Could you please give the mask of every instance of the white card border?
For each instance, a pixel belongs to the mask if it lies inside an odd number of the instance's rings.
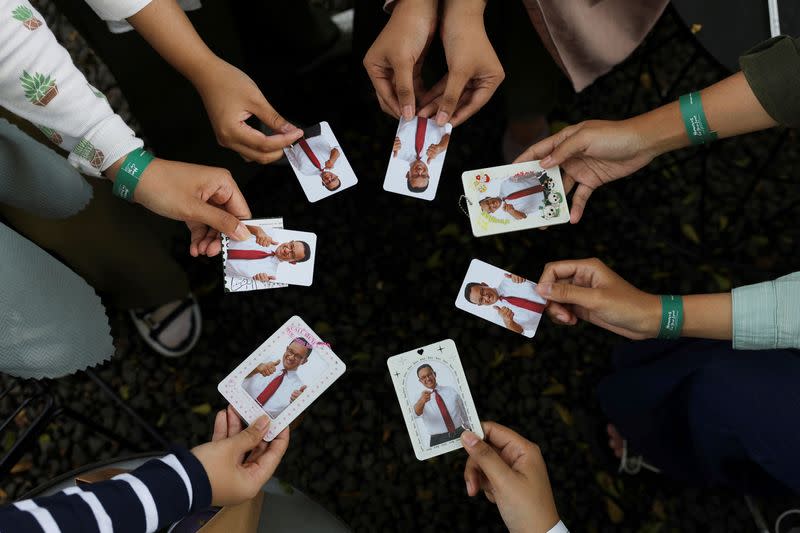
[[[229,237],[224,234],[220,234],[222,242],[222,264],[225,292],[233,293],[282,288],[290,286],[286,283],[266,282],[251,280],[251,283],[255,284],[253,288],[243,289],[232,289],[230,285],[234,277],[225,275],[225,264],[227,260],[227,248]],[[283,217],[273,217],[258,219],[244,220],[241,222],[248,223],[264,224],[276,229],[283,229]]]
[[[426,201],[432,201],[435,199],[442,176],[444,172],[444,165],[450,145],[449,143],[448,147],[442,155],[442,166],[438,177],[434,183],[429,183],[428,189],[421,194],[413,193],[407,189],[403,190],[398,187],[392,188],[389,179],[388,172],[391,165],[393,156],[391,150],[389,154],[389,159],[383,183],[383,189],[384,191]],[[442,126],[446,130],[445,133],[450,135],[450,143],[452,140],[452,126],[449,122]],[[401,118],[395,131],[395,138],[404,120]],[[429,120],[435,124],[435,119],[427,119]]]

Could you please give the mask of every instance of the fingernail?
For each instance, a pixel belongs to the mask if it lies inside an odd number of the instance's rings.
[[[257,430],[262,431],[268,427],[269,421],[268,417],[264,416],[263,416],[256,420],[256,421],[254,425]]]
[[[470,431],[465,431],[462,435],[462,440],[465,446],[472,448],[480,440],[478,436],[474,433]]]
[[[413,116],[413,107],[410,105],[404,105],[402,109],[402,114],[404,119],[406,120],[410,120]]]
[[[548,168],[552,163],[552,157],[549,155],[540,161],[540,165],[544,168]]]
[[[472,485],[471,481],[466,481],[466,485],[467,493],[470,494],[472,493]]]
[[[551,295],[552,291],[552,284],[550,283],[541,283],[536,285],[537,292],[543,296],[547,296]]]
[[[250,233],[244,223],[240,222],[237,227],[233,235],[236,240],[242,241],[247,239],[250,237]]]
[[[557,314],[556,317],[559,321],[566,322],[570,319],[569,318],[567,315],[563,314]]]
[[[436,116],[436,121],[439,126],[442,126],[447,123],[447,121],[449,117],[448,113],[441,111],[439,111]]]
[[[297,130],[297,127],[292,124],[288,122],[281,127],[281,132],[286,133],[288,133],[294,130]]]

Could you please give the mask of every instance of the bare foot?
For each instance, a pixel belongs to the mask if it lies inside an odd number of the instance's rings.
[[[617,458],[621,458],[623,453],[623,444],[624,440],[616,428],[613,424],[607,424],[607,432],[609,436],[609,446],[612,450]]]

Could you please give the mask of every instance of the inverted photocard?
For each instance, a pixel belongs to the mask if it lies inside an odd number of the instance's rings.
[[[450,137],[452,127],[449,123],[444,126],[438,126],[434,120],[419,117],[415,117],[409,121],[401,119],[393,144],[384,184],[384,190],[430,201],[434,199],[439,182]]]
[[[246,241],[236,241],[223,235],[223,259],[226,291],[235,292],[255,290],[262,288],[255,282],[308,286],[312,284],[316,249],[316,235],[312,233],[275,228],[273,218],[243,221],[252,235]]]
[[[301,318],[295,316],[290,319],[218,385],[218,390],[249,424],[266,413],[272,421],[264,440],[270,441],[286,427],[345,372],[345,364],[331,349]]]
[[[309,201],[314,202],[342,191],[356,184],[358,180],[340,145],[327,122],[322,122],[316,125],[304,128],[304,137],[283,150],[286,155]]]
[[[569,212],[559,167],[544,169],[535,161],[467,171],[461,175],[473,234],[477,237],[559,224],[569,222]]]
[[[391,357],[387,361],[388,366],[416,457],[423,460],[461,448],[460,436],[466,429],[484,437],[478,416],[455,344],[450,338],[433,344]]]
[[[535,290],[536,284],[522,277],[503,270],[474,258],[470,265],[455,302],[456,307],[527,337],[534,337],[547,302]]]

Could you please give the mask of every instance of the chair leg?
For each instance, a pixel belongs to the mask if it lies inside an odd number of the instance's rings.
[[[101,435],[108,439],[119,443],[138,452],[148,451],[147,448],[132,442],[105,426],[96,422],[71,408],[65,406],[61,406],[55,410],[54,416],[64,413],[63,414],[82,424],[92,431]]]
[[[0,459],[0,478],[5,477],[24,454],[30,449],[30,445],[42,434],[50,421],[57,412],[56,403],[53,397],[49,395],[33,397],[23,403],[22,408],[29,406],[37,398],[43,398],[45,402],[44,408],[25,430],[22,435],[16,439],[9,450]],[[5,427],[16,415],[21,409],[17,409],[2,426]]]

